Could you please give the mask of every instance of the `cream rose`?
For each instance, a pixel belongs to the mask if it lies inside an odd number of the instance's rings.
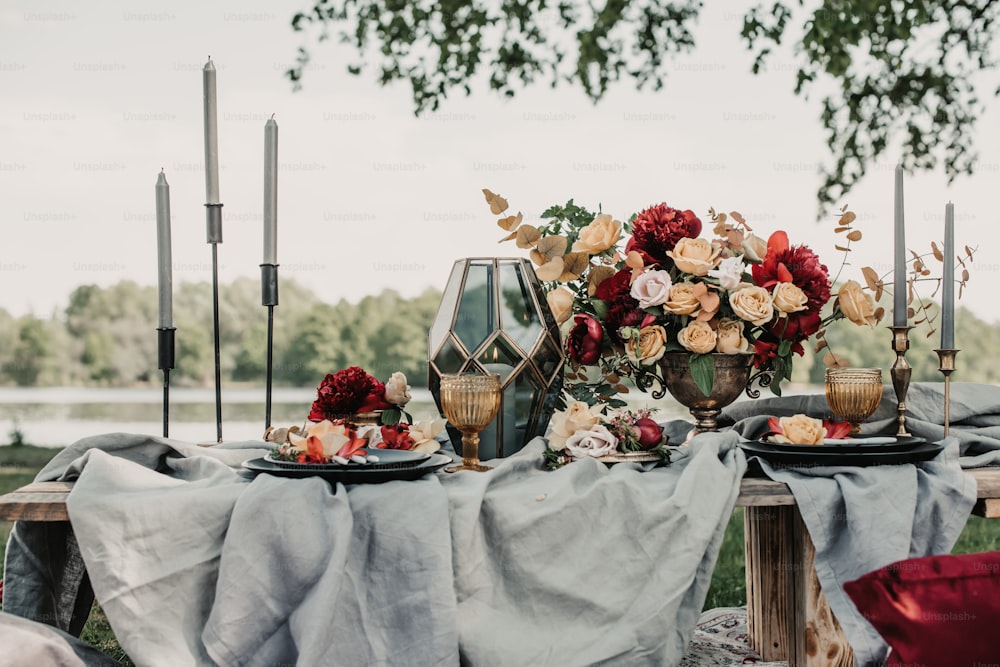
[[[655,325],[641,328],[636,336],[632,336],[626,341],[625,348],[626,354],[632,362],[645,365],[650,365],[661,359],[664,353],[667,337],[665,329],[661,326]]]
[[[750,343],[744,336],[744,322],[740,320],[736,320],[722,317],[719,321],[716,333],[717,337],[716,351],[725,354],[736,354],[749,352],[750,347]]]
[[[680,271],[697,276],[706,276],[709,270],[715,268],[722,248],[704,239],[694,239],[686,237],[680,239],[672,251],[667,251],[667,255],[672,258],[676,266]]]
[[[564,287],[559,287],[547,293],[547,301],[550,309],[555,317],[557,324],[563,324],[571,317],[574,298],[574,294]]]
[[[692,321],[683,329],[678,334],[678,342],[686,349],[697,354],[706,354],[714,351],[717,343],[717,334],[706,321]]]
[[[775,287],[772,294],[772,301],[776,309],[783,313],[797,312],[806,309],[808,298],[802,290],[797,286],[790,282],[780,282]]]
[[[742,246],[746,258],[753,263],[761,263],[766,255],[767,249],[767,245],[766,241],[751,233],[744,238]]]
[[[858,325],[865,325],[874,326],[877,322],[874,312],[874,302],[872,296],[864,292],[860,284],[853,280],[848,280],[839,289],[837,297],[837,303],[841,311],[852,322]]]
[[[550,421],[549,448],[556,451],[565,449],[567,439],[579,430],[588,430],[599,422],[600,415],[593,413],[587,403],[580,401],[573,401],[567,410],[555,412]]]
[[[596,425],[587,430],[578,430],[566,440],[565,447],[574,458],[605,456],[616,451],[617,439],[604,425]]]
[[[672,286],[671,278],[667,271],[659,270],[648,270],[638,275],[631,286],[630,295],[638,301],[640,308],[647,308],[664,304],[667,300]]]
[[[780,417],[779,422],[782,433],[771,436],[772,440],[780,443],[808,445],[816,445],[823,444],[826,433],[822,420],[809,417],[803,414],[797,414],[790,417]]]
[[[384,397],[387,402],[398,407],[404,407],[411,399],[407,379],[402,372],[394,372],[385,384],[385,392]]]
[[[423,420],[410,426],[408,432],[414,443],[410,450],[429,454],[433,454],[439,450],[442,445],[435,439],[444,429],[446,424],[446,420],[441,418],[432,420]]]
[[[621,221],[613,220],[610,214],[600,214],[590,223],[580,230],[579,239],[572,245],[572,252],[581,252],[593,255],[608,249],[615,245],[621,238],[622,225]]]
[[[749,285],[730,293],[730,304],[735,314],[742,319],[751,322],[756,325],[762,325],[770,321],[773,315],[774,308],[771,297],[767,290],[759,286]]]
[[[696,315],[701,307],[700,300],[695,294],[695,285],[692,283],[677,283],[671,286],[667,300],[663,305],[664,310],[672,314],[683,315]]]

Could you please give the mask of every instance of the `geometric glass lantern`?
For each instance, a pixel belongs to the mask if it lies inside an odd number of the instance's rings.
[[[558,327],[548,305],[544,291],[530,263],[524,258],[467,258],[455,262],[428,337],[428,385],[440,412],[440,374],[466,372],[493,373],[500,375],[502,398],[497,417],[480,435],[479,456],[484,460],[503,457],[517,452],[532,438],[544,434],[562,388],[565,357]],[[457,451],[461,447],[455,431],[451,437]]]

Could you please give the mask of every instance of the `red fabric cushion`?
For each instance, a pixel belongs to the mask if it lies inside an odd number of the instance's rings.
[[[949,555],[910,559],[889,565],[845,584],[844,588],[862,614],[876,629],[893,649],[888,665],[913,664],[960,666],[996,662],[1000,656],[1000,551],[962,555]]]

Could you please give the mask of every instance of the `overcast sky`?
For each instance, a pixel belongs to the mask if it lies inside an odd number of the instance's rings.
[[[297,94],[283,75],[302,39],[288,27],[295,5],[254,0],[207,3],[184,0],[151,6],[125,2],[5,2],[0,12],[0,206],[5,240],[0,246],[0,306],[15,314],[45,315],[65,306],[68,293],[80,283],[111,284],[123,278],[156,284],[155,180],[162,167],[171,186],[174,281],[210,281],[211,252],[205,237],[201,69],[210,54],[218,71],[220,178],[224,241],[219,247],[222,280],[258,275],[262,254],[263,130],[272,113],[279,124],[278,262],[281,281],[294,278],[328,301],[355,299],[391,286],[407,296],[444,284],[454,259],[469,256],[520,254],[513,244],[496,245],[501,235],[480,191],[484,186],[504,196],[531,221],[548,205],[572,198],[624,218],[660,201],[704,215],[709,207],[741,211],[759,234],[785,228],[794,242],[809,243],[832,266],[840,263],[832,224],[816,224],[817,163],[828,158],[818,119],[818,101],[793,97],[794,65],[790,55],[779,53],[768,73],[754,78],[739,40],[742,12],[706,6],[696,37],[703,48],[674,62],[664,91],[637,92],[622,85],[595,107],[577,89],[540,87],[504,101],[479,85],[471,98],[453,98],[437,114],[415,119],[408,87],[379,88],[370,74],[351,78],[343,69],[353,54],[334,44],[312,45],[315,64]],[[957,241],[981,247],[968,290],[960,302],[991,322],[1000,320],[1000,302],[995,295],[1000,266],[996,253],[995,196],[1000,170],[1000,116],[993,102],[979,126],[979,174],[948,187],[943,169],[906,177],[907,245],[922,252],[942,236],[945,203],[955,202]],[[899,153],[882,160],[844,202],[857,212],[863,234],[845,277],[860,277],[860,265],[890,271],[894,165]]]

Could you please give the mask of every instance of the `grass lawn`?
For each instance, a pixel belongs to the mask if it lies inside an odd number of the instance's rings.
[[[743,509],[737,508],[728,525],[705,605],[706,609],[733,606],[742,606],[746,604],[745,581]],[[59,450],[22,445],[15,447],[0,447],[0,494],[9,492],[31,482],[39,470]],[[969,520],[953,552],[966,553],[1000,550],[1000,520],[990,520],[972,516]],[[114,658],[127,664],[131,664],[117,642],[112,630],[99,606],[95,605],[87,625],[81,635],[84,640]],[[0,562],[2,562],[7,540],[12,524],[0,521]]]

